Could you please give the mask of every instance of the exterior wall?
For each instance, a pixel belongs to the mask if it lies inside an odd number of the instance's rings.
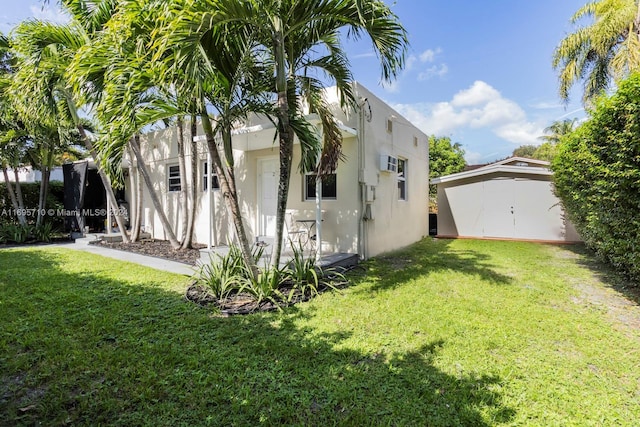
[[[21,183],[27,183],[40,182],[42,179],[42,174],[39,170],[35,170],[30,166],[18,169],[18,178]],[[50,181],[63,181],[63,176],[62,167],[58,166],[53,168],[50,175]],[[10,167],[8,170],[9,180],[14,183],[15,179],[13,170]],[[0,172],[0,182],[4,182],[4,175]]]
[[[371,256],[401,248],[417,241],[428,235],[428,137],[398,113],[366,89],[358,85],[357,94],[361,99],[366,98],[371,108],[371,120],[362,119],[358,127],[357,117],[352,118],[349,125],[359,130],[364,143],[363,158],[363,167],[360,173],[361,182],[366,186],[368,192],[375,191],[375,199],[370,204],[371,215],[372,219],[365,222],[365,233],[366,255]],[[407,182],[407,200],[399,200],[397,174],[380,170],[380,155],[390,155],[407,160],[408,173]],[[392,121],[392,132],[387,131],[387,119]]]
[[[490,174],[486,176],[469,178],[454,182],[438,183],[438,235],[489,238],[508,238],[528,240],[561,241],[577,241],[581,240],[570,222],[564,218],[564,214],[559,201],[553,193],[550,177],[546,176]]]
[[[324,252],[346,252],[372,256],[408,245],[428,235],[428,137],[383,102],[361,86],[356,85],[357,98],[366,98],[371,108],[371,120],[367,121],[357,112],[348,115],[339,111],[336,97],[329,94],[329,100],[334,101],[338,119],[347,127],[358,130],[362,140],[345,130],[343,144],[344,159],[337,166],[337,200],[322,200],[322,248]],[[246,126],[265,125],[264,130],[234,136],[237,181],[242,213],[250,240],[261,234],[259,215],[261,192],[259,185],[259,164],[262,159],[278,158],[279,150],[273,143],[274,129],[268,129],[270,121],[253,116]],[[172,128],[148,134],[141,138],[141,147],[151,173],[151,177],[169,220],[180,237],[181,215],[180,192],[168,192],[168,166],[178,164],[177,141],[177,129]],[[304,177],[296,170],[300,159],[300,147],[295,144],[288,208],[296,218],[315,218],[315,200],[304,200]],[[194,239],[197,243],[209,243],[209,193],[201,191],[203,173],[200,169],[198,181],[199,192]],[[212,195],[215,203],[215,228],[218,239],[213,244],[225,245],[233,241],[233,231],[224,201],[218,190]],[[398,200],[398,182],[396,173],[380,171],[380,154],[392,155],[407,160],[407,200]],[[151,232],[154,238],[167,239],[147,191],[143,184],[143,223],[146,231]],[[206,158],[206,144],[202,141],[198,145],[198,169]],[[360,196],[366,192],[371,195],[368,207]],[[387,118],[393,121],[393,131],[387,132]],[[191,154],[187,148],[187,173],[189,174]],[[127,201],[132,202],[131,190],[127,188]],[[189,139],[188,124],[185,124],[185,140]],[[369,216],[366,221],[360,220],[366,212]],[[365,243],[359,248],[360,235]]]

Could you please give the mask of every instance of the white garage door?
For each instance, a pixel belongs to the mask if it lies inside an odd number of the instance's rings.
[[[563,222],[561,209],[551,189],[551,183],[547,181],[520,179],[496,179],[486,181],[484,187],[483,210],[483,237],[510,238],[540,240],[558,240],[563,238]]]

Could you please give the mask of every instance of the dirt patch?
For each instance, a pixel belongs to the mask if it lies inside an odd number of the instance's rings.
[[[606,311],[609,317],[613,320],[616,325],[634,329],[640,331],[640,306],[636,303],[626,298],[610,287],[602,286],[590,283],[579,283],[574,286],[580,291],[580,295],[574,302],[586,301],[591,305]]]
[[[578,304],[588,304],[605,312],[615,326],[623,332],[631,330],[640,331],[640,287],[624,279],[610,267],[598,260],[583,247],[577,246],[565,249],[556,248],[556,258],[573,260],[589,269],[592,273],[590,280],[579,281],[574,278],[568,278],[569,282],[579,291],[579,295],[574,298],[574,302]]]
[[[206,245],[194,244],[192,249],[182,249],[174,250],[168,241],[156,240],[145,240],[145,241],[126,243],[119,242],[111,243],[101,241],[91,242],[91,244],[99,245],[108,248],[131,252],[154,257],[166,259],[194,266],[200,258],[200,250]]]

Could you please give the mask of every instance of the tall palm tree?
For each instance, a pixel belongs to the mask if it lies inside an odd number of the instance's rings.
[[[174,64],[174,45],[153,48],[151,34],[160,30],[155,26],[159,20],[158,12],[163,10],[163,3],[151,0],[132,0],[125,3],[112,18],[109,25],[95,41],[84,48],[72,66],[76,86],[84,86],[92,75],[100,74],[102,79],[101,99],[97,103],[96,113],[103,124],[105,138],[101,139],[100,148],[110,158],[121,158],[128,140],[135,155],[138,167],[148,187],[152,201],[174,248],[180,247],[156,193],[136,138],[131,139],[131,135],[138,133],[144,127],[162,120],[177,117],[183,131],[181,115],[201,115],[209,120],[202,98],[204,93],[201,87],[187,84],[183,70]],[[195,144],[190,143],[192,154],[192,173],[190,183],[192,210],[195,210],[196,198],[194,173],[197,174]],[[183,233],[193,229],[193,217],[183,228]],[[185,141],[179,141],[180,153],[184,155]],[[190,236],[186,235],[182,246],[188,246]],[[195,69],[200,71],[203,64],[201,60]],[[182,179],[183,186],[188,186],[187,179]],[[181,171],[185,170],[185,163],[181,161]],[[188,209],[183,210],[186,219]],[[212,87],[210,82],[205,84]]]
[[[74,19],[68,24],[59,25],[35,20],[22,22],[17,28],[14,47],[20,62],[17,74],[15,92],[21,100],[22,112],[31,117],[49,117],[52,124],[58,123],[57,112],[65,111],[73,122],[84,144],[99,165],[100,159],[78,113],[80,103],[86,102],[86,98],[74,97],[65,71],[78,49],[89,40],[98,22],[106,23],[112,11],[108,8],[100,9],[100,14],[92,8],[86,12],[85,20]],[[108,200],[114,208],[118,206],[112,187],[111,181],[102,167],[98,167],[98,172],[104,186]],[[116,208],[114,215],[124,242],[129,241],[122,214]],[[88,3],[79,1],[75,2],[68,3]]]
[[[392,79],[402,66],[407,45],[406,32],[384,1],[374,0],[312,0],[308,1],[284,0],[249,0],[240,2],[235,0],[175,0],[168,9],[169,13],[164,21],[177,23],[162,44],[174,45],[176,28],[184,28],[191,31],[191,38],[199,42],[202,35],[216,35],[222,49],[226,49],[229,43],[246,41],[254,57],[270,69],[271,82],[267,90],[273,97],[275,108],[272,114],[276,122],[279,142],[280,168],[276,222],[276,238],[271,265],[278,267],[282,248],[285,215],[292,165],[294,136],[300,140],[302,152],[301,171],[308,171],[316,167],[319,174],[333,171],[340,156],[341,134],[322,93],[326,79],[334,82],[338,88],[343,109],[355,105],[348,60],[341,43],[341,30],[346,28],[348,36],[355,38],[366,36],[370,38],[381,62],[383,79]],[[323,142],[313,127],[305,118],[303,103],[320,116],[323,126]],[[198,51],[193,48],[176,58],[176,62],[186,62]],[[230,143],[223,134],[223,146]],[[210,64],[212,57],[206,57],[205,65]],[[321,158],[318,162],[318,154],[323,146]],[[198,50],[204,46],[198,43]]]
[[[256,279],[258,274],[256,261],[253,257],[239,203],[232,140],[232,131],[237,122],[246,118],[250,113],[267,114],[273,110],[269,101],[267,79],[264,73],[269,66],[256,58],[256,39],[251,33],[250,28],[242,28],[233,24],[233,30],[226,24],[211,25],[207,21],[211,11],[220,6],[214,2],[202,2],[196,3],[176,0],[166,7],[163,20],[167,25],[156,29],[157,39],[153,42],[155,63],[161,64],[164,76],[175,88],[177,92],[194,97],[197,102],[189,105],[189,109],[196,107],[207,141],[208,150],[212,161],[212,168],[218,176],[221,192],[230,215],[238,242],[245,262]],[[215,120],[211,119],[210,112],[215,113]]]
[[[26,225],[26,218],[24,214],[24,204],[19,177],[19,169],[24,159],[28,141],[28,134],[23,124],[19,119],[12,100],[10,90],[14,62],[10,50],[10,44],[8,39],[0,33],[0,164],[8,193],[18,221],[22,225]],[[8,172],[8,167],[14,170],[14,183],[11,182]]]
[[[279,265],[282,248],[285,217],[291,175],[294,139],[296,135],[301,142],[302,154],[301,171],[308,171],[317,165],[316,172],[320,175],[333,172],[340,157],[341,135],[336,122],[322,94],[325,80],[336,84],[343,108],[354,107],[356,103],[351,84],[352,77],[348,60],[341,42],[341,30],[346,29],[347,37],[358,38],[365,36],[370,39],[381,63],[382,77],[386,80],[394,78],[402,67],[408,42],[405,31],[396,16],[382,0],[311,0],[307,1],[287,0],[254,0],[242,2],[220,0],[215,2],[217,9],[209,15],[209,23],[215,25],[233,23],[227,27],[237,33],[239,27],[259,38],[261,46],[260,53],[271,61],[274,69],[271,90],[275,95],[277,125],[279,144],[280,169],[276,218],[276,239],[271,261],[274,268]],[[311,112],[319,113],[323,127],[322,142],[307,121],[301,106],[306,102]],[[322,146],[322,156],[318,162],[317,155]]]
[[[559,70],[559,91],[561,99],[568,100],[571,87],[579,81],[584,80],[583,103],[587,104],[596,96],[609,87],[612,80],[617,80],[640,68],[640,2],[636,0],[598,0],[590,2],[581,8],[573,15],[571,22],[577,25],[582,19],[591,19],[593,23],[579,28],[565,38],[555,50],[552,62],[554,68]]]

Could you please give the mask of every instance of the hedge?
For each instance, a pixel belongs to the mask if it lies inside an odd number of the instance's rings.
[[[17,218],[13,214],[13,206],[7,190],[5,182],[0,182],[0,222],[17,222]],[[58,210],[63,208],[64,192],[64,186],[62,182],[58,181],[51,181],[49,185],[49,191],[46,208]],[[25,209],[37,209],[38,205],[40,186],[40,182],[34,183],[21,183],[21,188],[23,196]],[[63,218],[55,216],[53,217],[46,217],[47,221],[52,222],[55,227],[61,229],[63,228]],[[28,222],[35,222],[35,216],[28,218]]]
[[[589,247],[619,270],[635,280],[640,280],[640,74],[634,74],[619,85],[618,91],[613,96],[600,98],[591,112],[591,118],[560,142],[557,155],[552,164],[556,190],[566,209],[568,214]]]

